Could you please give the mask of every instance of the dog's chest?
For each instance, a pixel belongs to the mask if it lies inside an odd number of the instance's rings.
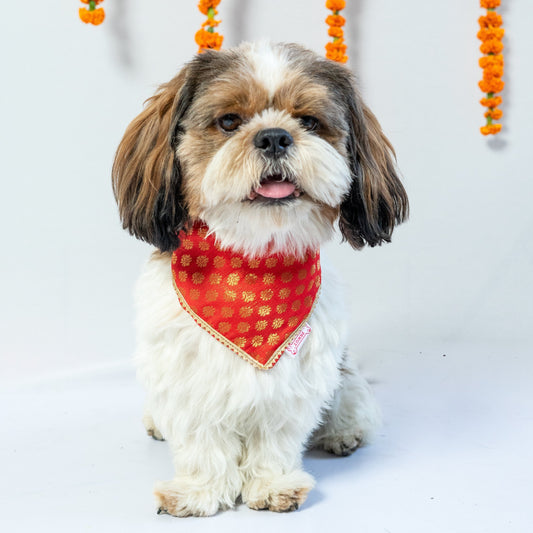
[[[321,293],[314,310],[308,321],[312,331],[295,356],[285,353],[274,368],[262,370],[256,368],[240,358],[196,324],[193,318],[181,308],[173,289],[169,255],[156,255],[150,262],[137,287],[139,343],[137,358],[138,373],[154,402],[169,404],[177,412],[190,412],[214,423],[223,420],[247,430],[245,426],[266,418],[274,424],[296,423],[293,417],[316,416],[338,386],[344,343],[343,315],[339,303],[339,295],[330,279],[324,279]]]

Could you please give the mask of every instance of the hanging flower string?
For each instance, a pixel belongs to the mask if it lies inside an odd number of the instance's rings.
[[[497,134],[503,126],[492,121],[501,119],[503,112],[496,108],[503,102],[501,96],[495,96],[505,88],[502,79],[503,73],[504,59],[502,54],[503,46],[502,40],[504,33],[502,17],[494,9],[500,5],[500,0],[480,0],[481,7],[486,8],[486,15],[479,17],[480,30],[477,35],[482,42],[479,50],[485,55],[479,59],[479,64],[483,71],[483,78],[479,83],[480,89],[487,94],[479,102],[488,109],[485,113],[486,125],[480,128],[482,135]]]
[[[325,20],[329,27],[328,31],[328,35],[332,37],[332,41],[326,44],[326,58],[339,62],[344,63],[348,60],[348,56],[346,54],[347,47],[344,41],[344,33],[342,28],[347,20],[338,13],[345,8],[346,3],[345,0],[326,0],[326,8],[331,10],[333,12]]]
[[[105,12],[103,8],[98,7],[96,6],[104,1],[102,0],[80,0],[88,7],[79,7],[79,17],[83,22],[88,24],[99,25],[104,21],[105,17]]]
[[[207,16],[207,20],[202,24],[202,28],[195,33],[195,41],[199,47],[198,54],[210,49],[220,50],[223,40],[223,36],[216,32],[215,28],[220,24],[221,20],[215,20],[215,16],[219,13],[216,9],[220,2],[220,0],[200,0],[198,7],[201,13]]]

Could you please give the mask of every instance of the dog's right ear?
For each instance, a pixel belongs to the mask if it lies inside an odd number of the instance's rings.
[[[185,67],[175,78],[160,87],[155,95],[148,100],[145,110],[130,123],[115,155],[112,173],[113,190],[118,204],[123,227],[136,237],[154,245],[162,251],[171,251],[180,245],[178,233],[184,226],[189,218],[181,191],[181,169],[176,154],[176,148],[181,132],[181,122],[193,98],[194,84],[189,81],[188,74],[189,67]]]

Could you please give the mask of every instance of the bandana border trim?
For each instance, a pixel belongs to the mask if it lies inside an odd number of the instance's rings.
[[[321,291],[321,287],[319,287],[310,311],[293,332],[272,355],[268,361],[263,365],[252,357],[245,351],[240,348],[221,334],[194,312],[194,310],[189,306],[176,284],[174,277],[173,275],[172,283],[180,304],[183,309],[191,316],[198,326],[202,328],[219,342],[256,368],[263,370],[270,369],[278,362],[288,346],[300,332],[314,311],[320,296]]]

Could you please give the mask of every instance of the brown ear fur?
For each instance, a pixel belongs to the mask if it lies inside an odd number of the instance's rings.
[[[187,214],[181,191],[181,169],[175,153],[180,130],[179,124],[192,99],[192,90],[187,84],[187,66],[173,79],[160,87],[157,93],[147,101],[146,108],[128,127],[115,155],[112,173],[113,190],[118,204],[123,227],[136,237],[155,245],[163,251],[174,249],[180,244],[177,234],[187,221]]]
[[[349,131],[347,146],[352,175],[352,188],[341,205],[339,226],[344,237],[354,248],[360,248],[367,244],[374,246],[390,241],[394,226],[408,217],[409,206],[406,192],[398,177],[395,166],[394,151],[389,141],[384,134],[375,116],[362,102],[353,88],[348,99]]]

